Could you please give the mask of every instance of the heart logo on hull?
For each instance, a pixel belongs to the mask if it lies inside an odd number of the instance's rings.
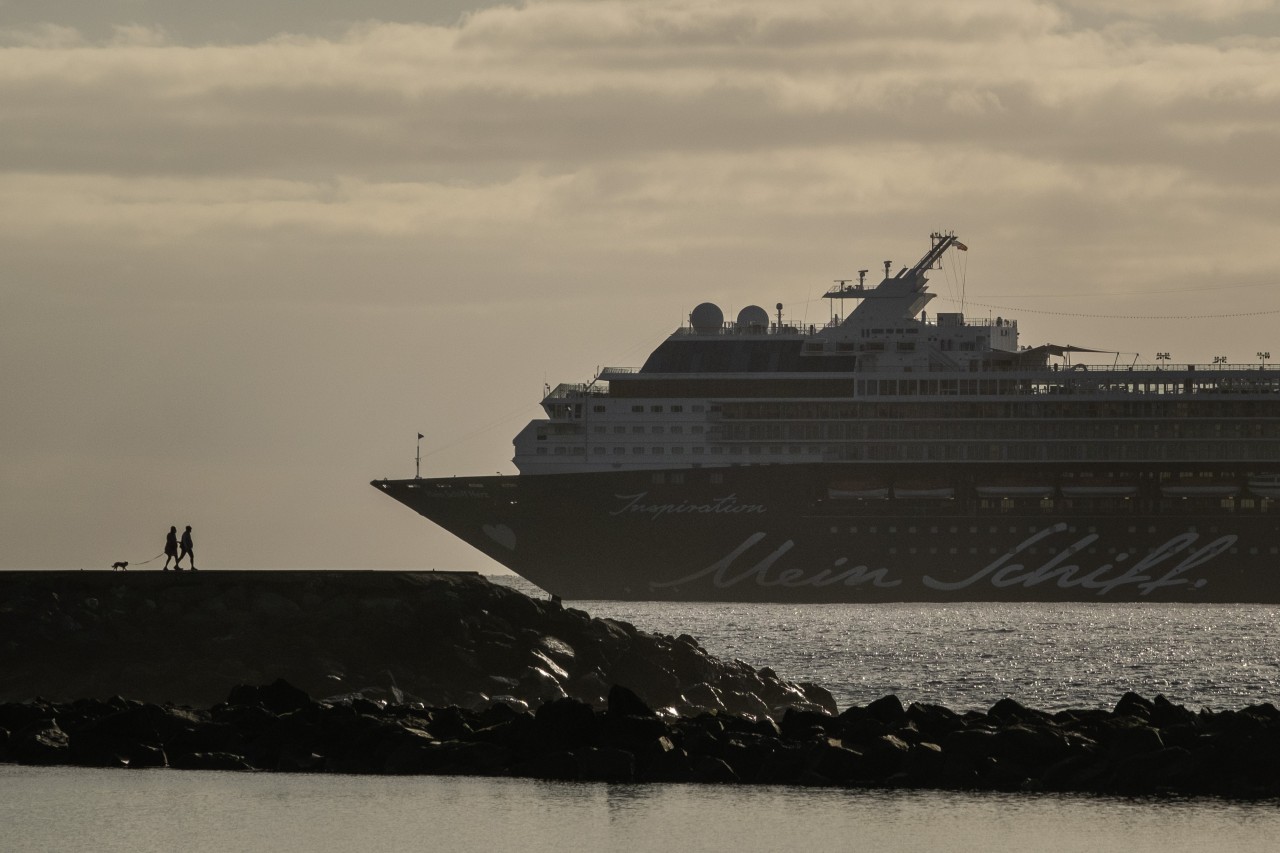
[[[516,535],[512,529],[505,524],[493,525],[485,524],[482,529],[485,535],[498,544],[509,550],[515,551],[516,546]]]

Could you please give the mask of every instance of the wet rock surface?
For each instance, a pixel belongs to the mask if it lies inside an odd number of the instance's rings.
[[[212,572],[197,578],[106,581],[67,574],[0,584],[0,761],[28,764],[246,771],[481,775],[606,782],[683,782],[1271,798],[1280,796],[1280,711],[1268,704],[1227,711],[1193,711],[1163,699],[1125,694],[1114,708],[1043,712],[1004,698],[985,712],[960,712],[890,696],[839,712],[826,691],[706,654],[692,638],[654,635],[466,577],[405,575],[352,579],[341,573],[299,573],[280,587]],[[230,676],[237,685],[206,701],[213,684]]]

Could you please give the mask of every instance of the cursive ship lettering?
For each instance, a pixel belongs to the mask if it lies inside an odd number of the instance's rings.
[[[765,505],[739,503],[736,494],[732,493],[723,497],[713,498],[709,502],[695,503],[684,501],[677,503],[644,503],[648,491],[630,495],[615,495],[616,498],[626,502],[623,506],[610,512],[611,517],[626,514],[648,514],[653,521],[665,515],[686,514],[757,514],[766,512]]]
[[[1145,596],[1157,589],[1181,585],[1191,582],[1185,575],[1189,570],[1204,564],[1235,544],[1238,539],[1236,535],[1224,535],[1197,549],[1190,550],[1201,536],[1190,531],[1173,537],[1123,571],[1117,565],[1130,557],[1125,553],[1116,554],[1114,563],[1105,563],[1089,572],[1076,563],[1068,561],[1099,538],[1095,533],[1082,537],[1037,568],[1028,568],[1026,564],[1013,561],[1043,539],[1066,530],[1067,524],[1059,523],[1034,534],[970,576],[955,582],[942,581],[926,574],[922,579],[923,584],[931,589],[948,591],[966,588],[987,578],[991,585],[998,587],[1020,586],[1027,588],[1054,581],[1061,588],[1078,587],[1095,590],[1102,596],[1121,586],[1133,585]],[[1175,565],[1168,564],[1180,554],[1185,554]],[[1162,575],[1152,572],[1164,564]],[[1195,585],[1204,585],[1200,579]]]
[[[848,562],[847,558],[838,558],[832,568],[811,572],[797,568],[784,569],[771,574],[774,564],[795,546],[789,538],[761,560],[745,567],[734,567],[743,554],[765,538],[766,533],[754,533],[723,558],[689,575],[668,581],[650,583],[651,588],[658,589],[679,586],[708,578],[715,588],[729,588],[744,582],[753,582],[760,587],[780,587],[793,588],[807,586],[821,588],[839,584],[852,587],[867,584],[878,587],[891,588],[899,585],[902,580],[889,578],[887,569],[871,569],[863,564],[844,569]]]

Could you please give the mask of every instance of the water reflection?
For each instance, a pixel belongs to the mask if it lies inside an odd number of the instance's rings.
[[[781,850],[815,846],[836,849],[984,851],[1084,851],[1124,849],[1130,853],[1168,853],[1179,850],[1247,852],[1271,850],[1280,827],[1278,804],[1070,797],[683,785],[615,785],[462,778],[324,776],[34,768],[0,765],[0,814],[7,853],[54,850],[76,853],[257,850],[347,853],[352,849],[561,852],[566,849],[636,853],[682,850]]]

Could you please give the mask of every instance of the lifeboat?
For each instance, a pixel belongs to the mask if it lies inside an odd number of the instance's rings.
[[[831,483],[828,488],[828,498],[835,500],[877,500],[888,499],[890,492],[889,486],[883,482],[860,480],[853,480],[849,481],[840,481]]]
[[[1137,493],[1138,487],[1134,484],[1102,481],[1097,483],[1078,483],[1071,485],[1064,485],[1060,487],[1061,494],[1065,497],[1132,497]]]
[[[923,481],[905,481],[894,484],[892,491],[894,497],[900,499],[952,499],[955,495],[955,488],[944,483]]]
[[[1280,475],[1269,475],[1271,476],[1253,478],[1248,481],[1248,487],[1249,492],[1258,497],[1274,499],[1280,499]]]
[[[1028,498],[1035,497],[1040,498],[1052,496],[1055,490],[1055,486],[1042,483],[1012,481],[995,483],[979,484],[975,488],[980,497],[1017,497]]]

